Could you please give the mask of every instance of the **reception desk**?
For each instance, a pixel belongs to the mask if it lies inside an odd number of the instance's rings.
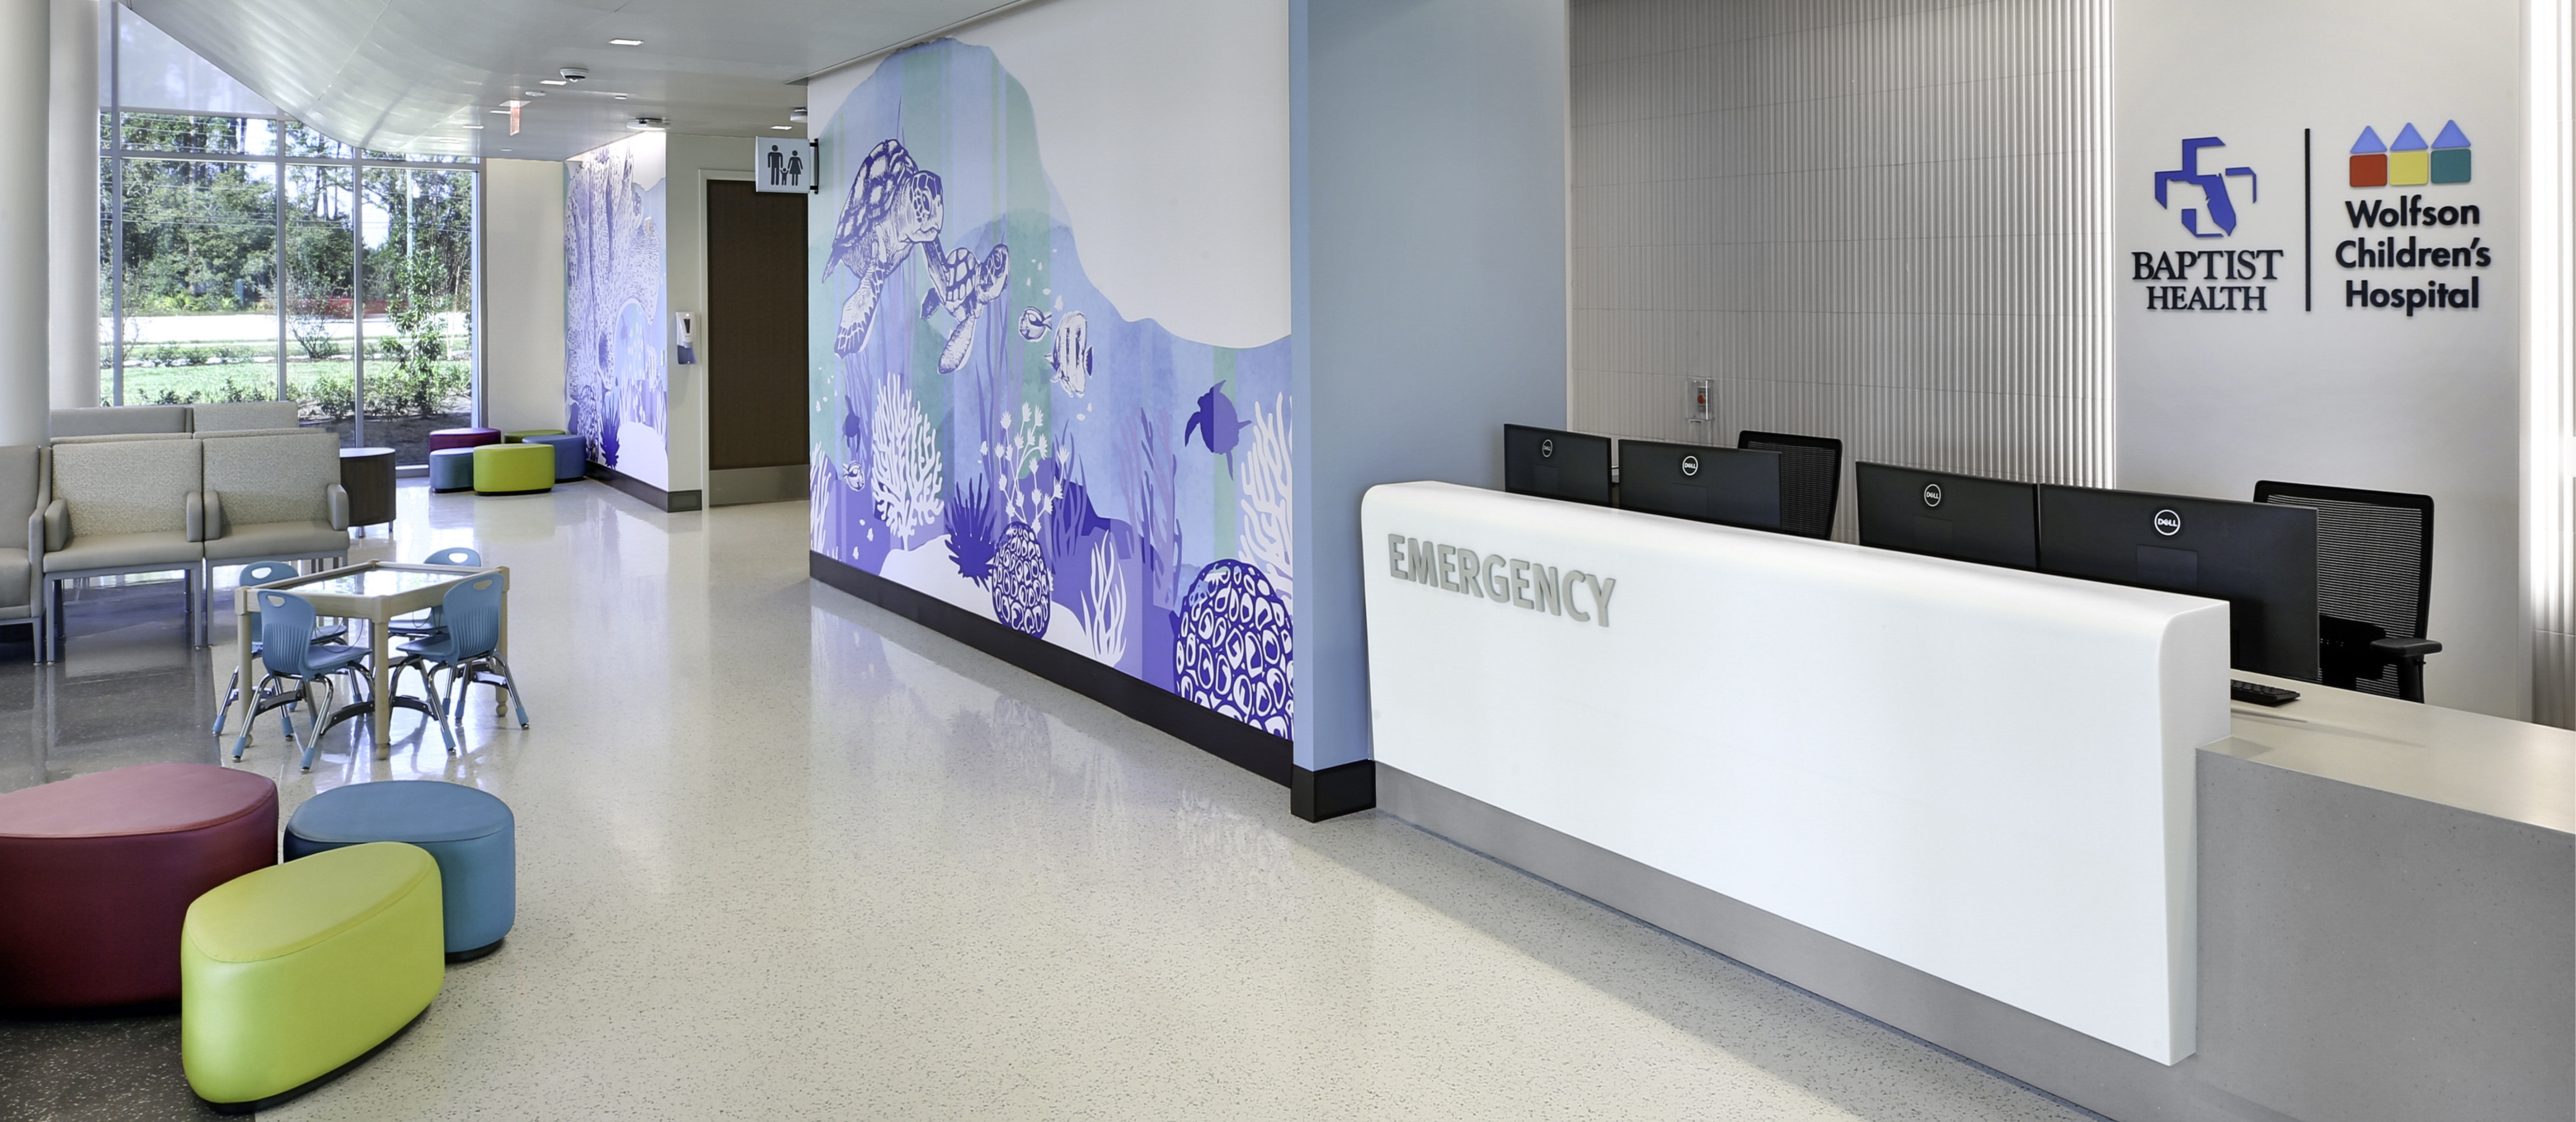
[[[2276,712],[2230,707],[2223,603],[1440,484],[1376,487],[1361,509],[1380,808],[2117,1119],[2565,1117],[2576,999],[2570,817],[2576,817],[2576,735],[2303,685],[2317,696]],[[2557,1063],[2498,1073],[2555,1045]]]

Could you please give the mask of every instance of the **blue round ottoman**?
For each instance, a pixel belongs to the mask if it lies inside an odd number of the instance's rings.
[[[430,486],[433,492],[442,493],[472,489],[473,483],[473,448],[439,448],[429,453],[429,472]]]
[[[579,435],[563,434],[527,436],[521,439],[526,443],[551,445],[556,453],[555,479],[558,483],[582,479],[586,473],[585,439]]]
[[[442,877],[446,959],[454,963],[481,957],[497,949],[515,920],[515,865],[512,812],[502,800],[479,789],[437,780],[391,780],[348,785],[322,792],[302,804],[292,815],[285,830],[284,853],[290,861],[327,850],[379,841],[405,842],[426,849],[436,860]]]

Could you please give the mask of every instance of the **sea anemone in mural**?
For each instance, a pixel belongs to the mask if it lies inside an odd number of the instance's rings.
[[[1287,606],[1258,568],[1237,560],[1218,560],[1201,571],[1184,601],[1175,640],[1176,692],[1203,706],[1281,736],[1289,736],[1293,710],[1290,671],[1292,637]]]
[[[981,477],[965,479],[951,496],[947,504],[946,523],[949,556],[961,575],[978,584],[989,581],[1000,545],[996,531],[999,524],[993,494]]]
[[[1004,531],[992,563],[990,589],[994,614],[1000,622],[1033,637],[1044,637],[1049,624],[1054,577],[1044,558],[1036,531],[1025,522],[1013,521]]]

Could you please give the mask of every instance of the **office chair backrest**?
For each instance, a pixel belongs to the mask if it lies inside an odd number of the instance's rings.
[[[1739,433],[1738,447],[1780,453],[1781,489],[1780,531],[1815,538],[1830,537],[1836,513],[1842,444],[1839,439],[1798,435],[1745,431]]]
[[[423,563],[433,565],[468,566],[478,567],[482,565],[482,560],[478,551],[464,547],[452,547],[435,551],[426,558]]]
[[[2433,539],[2433,500],[2428,496],[2261,480],[2253,494],[2256,502],[2307,507],[2317,511],[2318,608],[2321,616],[2370,624],[2390,637],[2421,638],[2426,634]],[[2356,688],[2393,697],[2399,692],[2394,667],[2383,669],[2378,679],[2357,679]]]
[[[443,598],[442,611],[445,626],[455,643],[452,654],[461,659],[491,653],[498,646],[502,609],[501,578],[497,575],[487,575],[458,582]]]
[[[258,610],[258,631],[262,647],[261,659],[270,672],[297,678],[310,677],[309,651],[316,627],[316,613],[310,602],[295,594],[259,588],[253,592]]]

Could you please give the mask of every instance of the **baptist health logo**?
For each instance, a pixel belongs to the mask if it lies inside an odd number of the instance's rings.
[[[2148,311],[2268,312],[2268,285],[2250,282],[2275,281],[2284,249],[2214,249],[2132,252],[2132,281],[2144,283]],[[2196,239],[2225,239],[2237,232],[2241,217],[2234,189],[2241,179],[2246,204],[2259,202],[2259,177],[2250,165],[2203,167],[2224,162],[2208,150],[2226,148],[2226,141],[2214,135],[2183,139],[2178,168],[2153,173],[2154,198],[2159,207],[2172,212],[2178,203],[2192,201],[2188,192],[2198,191],[2198,206],[2180,206],[2179,219],[2182,229]]]
[[[2221,238],[2233,233],[2239,221],[2227,180],[2239,176],[2247,180],[2248,202],[2259,201],[2259,182],[2252,168],[2245,166],[2226,167],[2223,172],[2204,172],[2199,165],[2203,149],[2225,147],[2222,138],[2210,136],[2182,140],[2180,168],[2154,173],[2155,196],[2159,206],[2170,209],[2169,186],[2180,185],[2198,189],[2214,231],[2204,231],[2200,224],[2201,208],[2185,207],[2180,211],[2180,221],[2185,229],[2197,238]]]
[[[2394,143],[2383,143],[2375,128],[2366,125],[2349,152],[2348,181],[2351,188],[2470,183],[2472,174],[2472,145],[2455,121],[2448,121],[2429,147],[2413,123],[2404,124]]]

